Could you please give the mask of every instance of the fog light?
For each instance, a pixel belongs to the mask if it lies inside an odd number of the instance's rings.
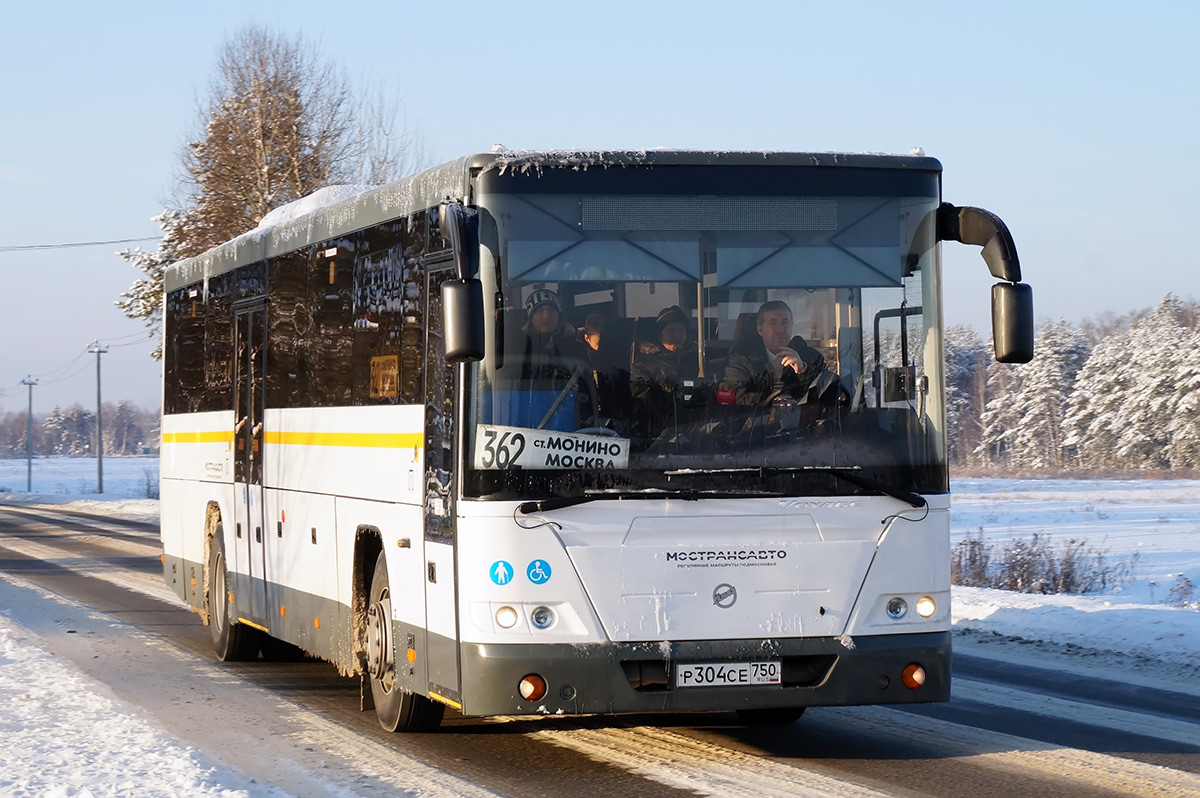
[[[919,599],[916,603],[915,607],[917,614],[923,618],[928,618],[934,615],[936,611],[936,603],[932,597],[926,596]]]
[[[512,628],[517,622],[519,617],[517,612],[514,608],[507,606],[503,606],[496,611],[495,619],[497,624],[504,629]]]
[[[926,678],[926,673],[923,667],[916,663],[911,663],[903,669],[902,676],[902,682],[909,690],[914,690],[924,685]]]
[[[545,629],[551,626],[555,619],[554,613],[549,607],[543,606],[539,606],[532,611],[531,620],[534,626],[539,629]]]
[[[906,615],[908,607],[904,599],[899,597],[890,599],[886,606],[886,611],[889,617],[896,619],[902,618]]]
[[[536,674],[530,674],[523,677],[519,684],[519,692],[523,699],[530,701],[537,701],[544,697],[547,691],[547,686],[544,678]]]

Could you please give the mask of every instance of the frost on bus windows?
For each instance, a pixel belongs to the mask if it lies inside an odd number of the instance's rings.
[[[946,489],[943,398],[938,389],[938,269],[932,232],[918,224],[937,204],[937,192],[758,196],[732,188],[727,196],[636,194],[636,175],[621,194],[620,176],[601,181],[609,193],[497,192],[483,198],[482,275],[492,307],[487,356],[468,373],[474,426],[467,443],[468,491],[490,498],[585,494],[597,491],[729,491],[776,495],[837,495],[855,490],[833,472],[845,469],[900,490],[937,493]]]

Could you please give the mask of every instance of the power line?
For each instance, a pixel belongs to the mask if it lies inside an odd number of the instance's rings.
[[[97,246],[154,241],[160,240],[160,236],[154,237],[132,238],[110,240],[28,245],[0,245],[0,253],[7,252],[21,252]]]

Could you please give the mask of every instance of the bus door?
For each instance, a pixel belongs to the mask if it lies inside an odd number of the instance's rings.
[[[264,300],[258,299],[235,308],[235,378],[234,481],[238,576],[235,584],[241,598],[238,602],[238,615],[260,625],[268,627],[265,569],[265,531],[262,486],[264,371],[266,320],[266,306]]]
[[[426,608],[428,687],[431,696],[461,707],[458,648],[458,610],[457,606],[454,490],[456,421],[456,366],[446,363],[440,289],[443,281],[454,277],[454,270],[447,264],[427,264],[426,305],[425,388],[426,416],[424,453],[425,471],[424,521],[426,568]]]

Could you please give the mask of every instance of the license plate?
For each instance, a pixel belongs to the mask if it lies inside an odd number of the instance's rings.
[[[754,662],[720,663],[676,663],[676,687],[744,686],[781,684],[781,669],[779,661],[756,661]]]

